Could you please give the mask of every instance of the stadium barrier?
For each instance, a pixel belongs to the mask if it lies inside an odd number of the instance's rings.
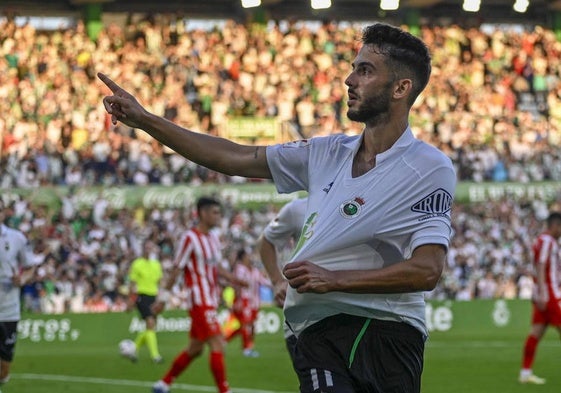
[[[144,328],[144,323],[137,313],[115,312],[113,313],[45,315],[33,314],[24,315],[18,326],[18,339],[33,342],[70,342],[78,340],[85,343],[95,345],[101,340],[111,340],[115,342]],[[451,331],[468,334],[477,330],[501,334],[517,332],[529,326],[531,303],[527,300],[477,300],[465,302],[452,301],[436,302],[427,302],[426,317],[428,327],[431,332],[444,332]],[[183,332],[190,330],[191,320],[183,310],[173,310],[158,316],[157,329],[161,334]],[[275,334],[282,335],[282,311],[274,307],[265,307],[260,310],[256,326],[256,334]],[[224,309],[219,314],[220,323],[225,323],[229,315],[228,310]]]

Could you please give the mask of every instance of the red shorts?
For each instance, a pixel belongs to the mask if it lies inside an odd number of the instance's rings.
[[[539,310],[533,302],[533,311],[532,324],[549,324],[555,326],[561,326],[561,299],[557,299],[551,296],[547,304],[545,310]]]
[[[257,319],[258,311],[250,306],[250,303],[248,299],[237,299],[234,303],[233,308],[233,312],[236,318],[243,324],[248,324],[252,323]]]
[[[190,311],[190,315],[192,320],[191,324],[190,337],[202,341],[207,341],[210,337],[221,334],[221,330],[217,315],[217,311],[214,307],[204,306],[193,306]]]

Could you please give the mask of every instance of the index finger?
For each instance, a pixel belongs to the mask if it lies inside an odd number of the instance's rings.
[[[100,80],[114,93],[118,91],[123,89],[116,83],[106,75],[98,71],[97,75]]]

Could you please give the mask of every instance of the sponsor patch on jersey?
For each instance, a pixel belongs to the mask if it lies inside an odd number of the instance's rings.
[[[423,198],[414,204],[410,209],[414,212],[426,214],[425,218],[443,215],[449,212],[451,209],[453,198],[445,189],[439,188]]]
[[[344,201],[340,206],[339,210],[341,214],[344,218],[352,219],[358,217],[360,214],[363,206],[365,202],[363,198],[357,197],[352,200]]]
[[[302,139],[304,140],[300,140],[288,142],[283,144],[282,147],[285,148],[293,148],[306,147],[310,145],[310,141],[306,139]]]

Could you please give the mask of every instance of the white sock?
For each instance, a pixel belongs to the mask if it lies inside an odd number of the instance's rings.
[[[532,375],[532,370],[530,369],[521,369],[520,374],[521,377],[530,377],[528,376]]]

